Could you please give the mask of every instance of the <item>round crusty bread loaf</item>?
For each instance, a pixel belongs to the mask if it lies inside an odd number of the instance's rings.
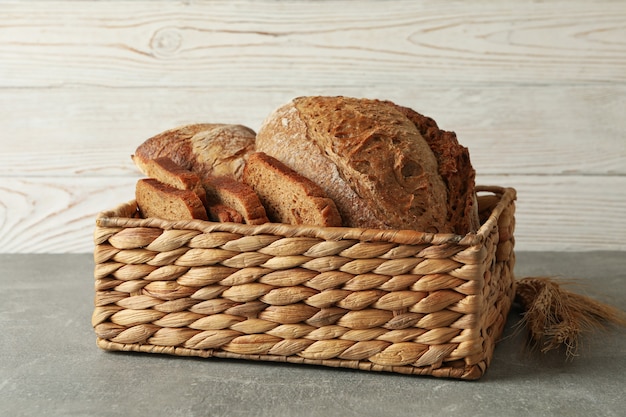
[[[137,148],[132,158],[141,171],[146,173],[146,161],[162,157],[167,157],[180,166],[193,172],[203,178],[211,176],[227,176],[240,180],[246,159],[255,150],[255,132],[249,128],[241,125],[227,124],[191,124],[168,130],[148,139]]]
[[[344,226],[386,229],[409,229],[431,232],[464,234],[477,228],[478,222],[475,204],[474,171],[471,166],[467,149],[458,144],[454,133],[441,131],[433,121],[411,110],[386,101],[340,97],[299,97],[274,111],[263,123],[257,134],[256,150],[272,156],[316,183],[334,200],[343,220]]]

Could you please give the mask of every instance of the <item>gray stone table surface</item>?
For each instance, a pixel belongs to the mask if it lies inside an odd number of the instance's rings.
[[[151,354],[108,352],[97,349],[90,319],[93,307],[93,261],[91,255],[24,255],[2,254],[0,258],[0,416],[403,416],[626,416],[626,332],[621,328],[608,333],[596,332],[585,339],[579,355],[572,361],[566,361],[557,353],[542,355],[525,350],[524,333],[515,330],[520,310],[513,309],[486,375],[478,381],[462,381],[301,365],[252,362],[236,360],[188,358]],[[582,292],[626,310],[626,253],[612,252],[571,253],[528,253],[517,255],[516,276],[556,275],[580,279]]]

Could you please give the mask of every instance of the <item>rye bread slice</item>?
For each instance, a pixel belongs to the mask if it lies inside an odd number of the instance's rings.
[[[205,190],[198,175],[174,162],[170,157],[160,157],[155,159],[147,160],[144,165],[144,171],[148,177],[155,179],[162,183],[181,190],[189,190],[196,193],[205,206],[208,206]]]
[[[181,190],[162,183],[152,178],[146,178],[137,181],[135,194],[136,200],[140,213],[143,218],[158,218],[168,220],[188,220],[195,219],[208,220],[206,210],[201,200],[193,191],[187,190]]]
[[[207,212],[211,221],[219,222],[223,222],[244,223],[243,216],[233,208],[221,203],[215,203],[207,206]]]
[[[226,176],[218,177],[209,176],[201,179],[211,205],[217,203],[230,207],[239,213],[242,217],[244,223],[254,225],[262,224],[269,222],[265,209],[259,198],[252,188],[242,182]]]
[[[333,200],[327,197],[323,190],[313,182],[285,165],[276,159],[261,152],[250,155],[243,172],[243,181],[256,192],[264,206],[270,220],[276,222],[297,225],[335,226],[341,226],[341,218]]]

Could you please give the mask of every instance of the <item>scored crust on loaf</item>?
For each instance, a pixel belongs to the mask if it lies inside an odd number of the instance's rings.
[[[203,131],[209,130],[217,126],[217,124],[200,123],[181,126],[167,130],[152,137],[146,140],[138,146],[135,152],[131,157],[136,166],[145,174],[148,175],[146,165],[149,160],[161,157],[169,157],[175,163],[186,169],[191,169],[191,163],[190,159],[191,151],[190,140],[196,134]]]
[[[245,184],[230,177],[209,177],[202,179],[203,185],[207,194],[207,198],[211,204],[218,203],[223,204],[237,211],[242,217],[244,223],[254,225],[262,224],[269,222],[265,209],[257,195],[252,188]]]
[[[140,213],[143,218],[158,218],[168,220],[187,220],[194,219],[209,220],[204,206],[201,200],[193,191],[187,190],[182,190],[175,188],[151,178],[137,180],[135,197]]]
[[[257,135],[256,149],[272,156],[319,185],[336,204],[345,226],[385,229],[411,229],[420,231],[464,234],[470,229],[468,220],[456,218],[450,222],[447,184],[440,174],[437,157],[413,121],[392,103],[375,100],[340,97],[300,97],[279,108],[265,120]],[[473,177],[467,177],[468,189],[473,189]],[[458,176],[465,178],[465,172],[457,172]]]
[[[264,206],[270,220],[276,222],[296,225],[341,226],[342,224],[340,215],[334,203],[319,186],[274,158],[260,152],[250,155],[243,172],[243,181],[254,189]]]
[[[172,187],[183,190],[190,190],[196,193],[205,206],[207,205],[206,193],[199,177],[194,173],[184,168],[177,164],[168,157],[159,157],[159,158],[147,160],[144,166],[146,175]]]
[[[132,158],[140,170],[145,173],[145,166],[148,160],[163,157],[168,157],[176,164],[195,173],[201,177],[211,176],[229,176],[240,180],[247,156],[255,150],[255,132],[251,129],[242,125],[230,124],[191,124],[168,130],[146,140],[137,148]]]

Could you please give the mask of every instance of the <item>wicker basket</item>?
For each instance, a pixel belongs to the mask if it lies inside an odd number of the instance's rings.
[[[135,201],[98,215],[95,232],[95,308],[92,320],[99,346],[106,350],[150,352],[186,356],[232,358],[308,364],[475,380],[484,374],[504,326],[515,291],[513,239],[515,190],[507,187],[479,187],[479,205],[483,222],[479,231],[465,236],[407,231],[292,226],[281,224],[247,225],[199,221],[170,221],[138,218]]]

